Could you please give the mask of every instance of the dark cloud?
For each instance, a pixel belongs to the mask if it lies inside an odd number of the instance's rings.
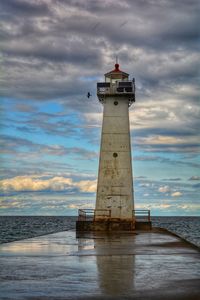
[[[36,1],[28,0],[30,1],[24,0],[7,0],[5,1],[1,1],[2,15],[6,15],[6,14],[10,15],[12,12],[15,16],[16,14],[20,16],[22,15],[29,16],[36,16],[45,15],[49,13],[49,9],[47,3],[44,1]]]
[[[112,69],[117,54],[122,68],[136,78],[136,104],[130,109],[132,134],[134,149],[139,155],[134,154],[134,160],[145,162],[158,162],[173,167],[198,168],[199,164],[194,159],[198,155],[199,125],[199,60],[199,0],[165,0],[161,1],[149,0],[102,1],[60,0],[6,0],[0,2],[1,20],[0,36],[1,40],[1,66],[2,72],[0,88],[0,95],[5,98],[4,106],[8,110],[1,115],[7,136],[3,136],[3,155],[10,158],[2,166],[2,173],[10,177],[22,174],[44,173],[46,169],[54,174],[58,170],[63,173],[81,173],[84,167],[78,168],[82,160],[96,160],[97,154],[93,147],[99,145],[100,123],[97,115],[102,113],[101,107],[96,98],[96,82],[103,79],[103,74]],[[55,102],[61,106],[61,112],[42,112],[38,107]],[[79,147],[67,145],[68,137],[83,141],[83,146]],[[163,178],[169,182],[170,187],[181,182],[177,178],[166,174]],[[77,162],[75,171],[69,163],[63,163],[63,157],[73,157],[73,163]],[[151,182],[146,179],[153,192],[160,187],[159,183]],[[90,101],[85,97],[89,90],[93,96]],[[15,99],[10,108],[8,98]],[[40,134],[43,138],[42,142],[37,141]],[[162,157],[160,153],[165,153],[168,158]],[[183,159],[183,154],[192,156]],[[145,179],[139,176],[141,181]]]
[[[198,184],[194,184],[193,187],[193,188],[198,189],[200,188],[200,183],[196,183]]]
[[[45,60],[53,62],[65,62],[72,63],[80,65],[80,64],[84,65],[92,65],[96,68],[99,62],[98,52],[94,49],[89,49],[85,46],[83,42],[79,42],[73,43],[69,46],[61,43],[53,45],[55,44],[50,41],[42,42],[36,40],[34,45],[32,40],[29,44],[30,45],[22,43],[20,44],[16,43],[17,48],[13,48],[13,45],[9,46],[6,46],[6,48],[2,47],[2,54],[5,54],[8,58],[8,56],[21,57],[25,58],[30,59],[34,58],[35,59]]]
[[[192,80],[197,76],[198,68],[198,53],[197,48],[198,42],[198,1],[192,1],[191,5],[178,1],[163,1],[159,4],[152,1],[124,1],[122,5],[121,1],[86,1],[86,4],[82,1],[8,1],[1,2],[2,9],[6,14],[6,19],[3,19],[1,33],[2,39],[1,50],[3,57],[3,68],[5,68],[5,75],[4,87],[1,91],[2,95],[32,98],[46,99],[54,97],[63,97],[73,94],[75,80],[77,93],[85,88],[83,84],[77,77],[80,72],[82,76],[99,76],[109,69],[108,63],[112,62],[117,51],[124,64],[128,66],[128,71],[132,72],[133,66],[136,74],[143,86],[143,96],[146,88],[152,87],[163,90],[166,85],[167,89],[172,83],[184,83]]]

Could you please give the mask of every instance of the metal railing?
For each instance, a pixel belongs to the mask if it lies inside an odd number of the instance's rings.
[[[107,220],[111,219],[111,210],[107,209],[79,209],[78,212],[78,221],[92,221],[99,220],[103,219],[103,220],[107,219]],[[149,222],[151,221],[150,210],[133,210],[133,220],[134,218],[136,222]]]
[[[94,209],[79,209],[78,212],[78,220],[80,221],[93,220],[94,216]]]
[[[101,218],[105,220],[106,219],[110,219],[111,217],[111,210],[105,209],[79,209],[78,212],[78,221],[93,221],[97,219],[101,219]]]
[[[135,86],[134,81],[128,81],[126,82],[117,82],[112,84],[108,83],[97,83],[97,95],[106,94],[134,94],[135,92]]]
[[[150,210],[133,210],[133,217],[135,218],[136,222],[146,222],[144,221],[148,222],[146,221],[150,222],[151,221]]]

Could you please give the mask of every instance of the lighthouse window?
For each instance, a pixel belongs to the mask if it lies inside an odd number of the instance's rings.
[[[114,101],[114,105],[118,105],[118,101]]]
[[[119,156],[118,155],[117,153],[113,153],[113,157],[115,158]]]

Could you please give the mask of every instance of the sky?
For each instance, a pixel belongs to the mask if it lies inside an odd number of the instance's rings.
[[[95,204],[101,129],[103,109],[96,96],[96,83],[104,80],[103,74],[113,69],[117,54],[121,70],[130,74],[130,78],[136,78],[136,103],[130,107],[130,117],[135,209],[150,209],[152,215],[168,216],[172,215],[189,216],[200,215],[199,195],[200,183],[199,160],[200,98],[199,82],[200,58],[199,19],[200,5],[199,0],[27,0],[0,0],[0,51],[1,169],[0,186],[1,190],[0,215],[77,215],[78,208],[94,208]],[[88,91],[93,95],[89,98],[85,97]]]

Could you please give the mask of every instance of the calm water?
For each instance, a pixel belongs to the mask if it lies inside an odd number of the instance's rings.
[[[0,216],[0,243],[9,242],[51,233],[73,229],[75,228],[76,217],[60,216],[15,216]],[[165,228],[174,233],[184,238],[190,242],[200,247],[200,217],[152,217],[153,226]]]

